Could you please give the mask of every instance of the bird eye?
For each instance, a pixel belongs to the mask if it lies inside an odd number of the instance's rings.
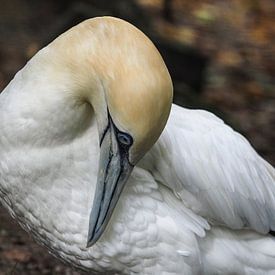
[[[133,141],[132,137],[129,135],[125,133],[118,133],[117,136],[119,142],[124,145],[128,146],[132,145]]]

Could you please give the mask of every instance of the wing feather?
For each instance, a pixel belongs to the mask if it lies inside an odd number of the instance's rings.
[[[147,165],[151,165],[151,171],[161,182],[170,188],[182,199],[183,203],[197,213],[206,218],[211,222],[217,224],[223,224],[235,229],[249,227],[261,233],[267,233],[270,229],[275,230],[275,172],[273,167],[260,157],[245,138],[228,126],[220,119],[207,111],[186,109],[173,105],[170,117],[166,128],[157,144],[153,148],[146,158]]]

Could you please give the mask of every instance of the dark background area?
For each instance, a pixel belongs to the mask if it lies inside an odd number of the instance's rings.
[[[175,92],[174,101],[180,105],[192,108],[203,108],[215,113],[247,138],[261,155],[271,163],[275,165],[275,61],[275,2],[271,0],[234,0],[230,1],[222,0],[213,1],[199,0],[195,1],[185,0],[77,0],[44,1],[32,0],[0,0],[0,91],[6,86],[16,73],[38,50],[67,29],[87,18],[104,15],[116,16],[127,20],[143,30],[154,42],[162,54],[173,79]],[[0,274],[79,274],[52,257],[44,248],[37,245],[6,213],[4,209],[0,208]]]

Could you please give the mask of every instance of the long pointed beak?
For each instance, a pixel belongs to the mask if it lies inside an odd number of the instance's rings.
[[[110,117],[108,128],[107,128],[101,141],[99,170],[98,171],[96,190],[94,198],[92,210],[90,214],[88,238],[87,243],[87,247],[92,246],[102,235],[110,219],[125,184],[133,168],[133,167],[128,160],[128,153],[119,142],[117,139],[117,130]]]

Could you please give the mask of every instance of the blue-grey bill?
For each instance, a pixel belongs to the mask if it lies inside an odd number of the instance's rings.
[[[90,215],[87,247],[89,247],[96,243],[103,233],[109,221],[117,203],[124,186],[133,168],[133,166],[129,163],[128,158],[121,149],[119,144],[116,138],[114,126],[111,122],[110,125],[105,134],[102,141],[100,151],[100,159],[98,172],[96,189],[94,197],[93,206]]]

